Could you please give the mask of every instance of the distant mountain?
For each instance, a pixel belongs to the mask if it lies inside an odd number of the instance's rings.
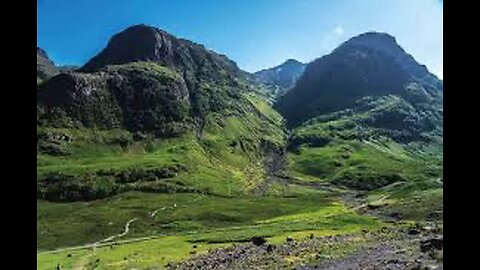
[[[62,66],[58,66],[58,70],[61,72],[70,72],[78,70],[80,67],[81,66],[73,65],[64,65]]]
[[[294,59],[290,59],[275,67],[267,69],[262,70],[254,73],[256,80],[265,85],[272,91],[274,95],[281,95],[286,91],[294,86],[297,80],[302,74],[305,70],[306,64],[300,62]]]
[[[50,60],[46,52],[42,49],[38,47],[37,48],[37,82],[45,80],[58,74],[59,72],[58,68],[55,65],[52,60]]]
[[[434,102],[441,104],[443,97],[443,82],[434,75],[428,72],[426,67],[417,63],[412,56],[406,53],[397,43],[394,37],[384,33],[370,32],[355,37],[345,42],[330,54],[317,59],[309,64],[294,88],[278,100],[275,106],[286,118],[290,126],[299,124],[313,117],[353,106],[358,99],[368,96],[397,95],[414,104],[430,104]]]

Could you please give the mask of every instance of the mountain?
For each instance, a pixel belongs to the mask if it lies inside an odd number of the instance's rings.
[[[286,136],[282,117],[268,105],[248,79],[248,74],[238,68],[233,61],[196,43],[178,38],[159,29],[144,25],[137,25],[126,29],[112,37],[105,49],[79,69],[56,75],[37,86],[37,198],[39,202],[37,228],[39,250],[90,243],[118,233],[128,220],[140,214],[137,224],[143,224],[134,232],[139,236],[161,233],[174,232],[168,223],[175,222],[185,231],[211,229],[222,225],[247,224],[253,217],[239,219],[228,215],[236,211],[226,210],[224,214],[216,208],[203,207],[200,199],[220,205],[237,209],[245,206],[243,196],[255,194],[264,186],[266,176],[275,173],[277,169],[269,167],[270,160],[283,160]],[[143,209],[169,208],[176,203],[186,210],[184,217],[175,218],[159,215],[153,220],[151,214],[143,215]],[[139,211],[110,203],[118,199],[131,205],[143,205]],[[67,208],[77,205],[89,213],[82,214]],[[277,208],[277,204],[267,201],[269,208]],[[265,218],[264,214],[258,211],[256,219]],[[70,222],[58,222],[60,217]],[[82,201],[91,205],[85,208]],[[187,203],[194,207],[184,208]],[[87,228],[99,228],[93,231]]]
[[[62,66],[58,66],[58,70],[61,72],[65,73],[78,70],[80,67],[81,66],[73,65],[64,65]]]
[[[206,49],[205,47],[187,40],[177,38],[159,29],[144,25],[137,25],[128,28],[112,37],[106,48],[75,72],[56,76],[40,87],[38,98],[39,103],[43,109],[40,114],[45,121],[60,118],[54,115],[62,111],[70,125],[93,127],[113,128],[120,127],[133,131],[146,131],[166,135],[175,133],[186,126],[196,125],[200,130],[207,113],[212,112],[226,113],[230,110],[238,112],[251,104],[240,96],[250,90],[246,80],[245,73],[238,68],[236,64],[225,56]]]
[[[351,106],[360,98],[367,96],[378,96],[390,94],[401,96],[408,100],[415,99],[414,103],[428,103],[431,99],[441,104],[443,85],[442,81],[428,71],[425,66],[419,64],[397,44],[395,38],[387,34],[374,32],[369,32],[355,37],[347,41],[337,48],[330,54],[317,59],[309,64],[303,74],[299,79],[295,87],[284,96],[280,98],[275,106],[286,118],[290,125],[297,125],[309,118]]]
[[[108,156],[117,151],[134,151],[149,155],[152,148],[158,151],[167,151],[167,146],[160,146],[159,142],[172,141],[179,149],[170,150],[176,161],[153,160],[168,170],[173,163],[190,164],[189,174],[196,179],[208,178],[198,182],[194,188],[190,179],[174,180],[180,189],[225,193],[226,185],[217,184],[227,179],[235,179],[239,181],[258,181],[264,170],[264,161],[270,154],[283,152],[284,134],[282,118],[258,96],[242,71],[229,59],[190,41],[177,38],[159,29],[144,25],[136,25],[128,28],[112,37],[106,48],[79,69],[54,76],[37,87],[37,116],[38,134],[37,149],[40,159],[55,162],[69,157],[73,159],[87,155],[91,146]],[[76,171],[66,181],[72,190],[87,190],[78,194],[58,187],[58,181],[51,179],[49,162],[44,161],[38,168],[48,171],[39,172],[39,198],[55,201],[89,200],[107,197],[123,190],[137,189],[115,178],[111,180],[116,191],[99,192],[96,182],[104,176],[92,169],[93,177]],[[114,175],[119,172],[114,162],[103,165],[102,170],[111,169]],[[157,189],[165,191],[165,183],[158,183]],[[95,180],[85,187],[86,177]],[[67,166],[66,171],[54,169],[54,173],[70,172]],[[211,169],[211,162],[220,163],[215,169]],[[138,170],[147,170],[147,166],[138,165]],[[239,188],[234,192],[245,192],[246,188]],[[122,157],[113,154],[112,161]],[[258,182],[247,189],[254,189]],[[235,176],[226,176],[232,171]],[[173,171],[179,172],[175,164]],[[216,176],[212,182],[212,175]]]
[[[423,183],[422,190],[427,186],[438,189],[438,179],[442,179],[443,151],[443,82],[418,63],[398,45],[394,37],[384,33],[369,32],[355,37],[343,43],[330,54],[317,59],[310,63],[294,88],[279,98],[274,107],[284,116],[291,131],[288,148],[293,153],[291,167],[296,174],[311,177],[356,190],[374,190],[394,184],[402,183],[411,190],[419,183]]]
[[[292,88],[295,84],[297,80],[301,75],[304,71],[306,64],[300,62],[294,59],[289,59],[281,64],[275,67],[267,69],[262,70],[254,73],[256,80],[265,85],[272,91],[275,96],[280,95]]]
[[[45,80],[58,74],[59,72],[58,68],[55,65],[49,58],[46,52],[42,49],[38,47],[37,48],[37,82]]]

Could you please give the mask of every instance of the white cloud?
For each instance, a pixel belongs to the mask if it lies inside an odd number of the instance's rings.
[[[333,31],[336,35],[341,36],[343,35],[345,31],[344,30],[342,26],[339,25],[335,27]]]

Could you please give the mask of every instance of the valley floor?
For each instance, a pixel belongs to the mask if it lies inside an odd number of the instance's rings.
[[[228,199],[205,195],[177,194],[175,205],[171,203],[172,195],[131,193],[118,195],[108,202],[123,202],[123,207],[116,205],[116,209],[136,208],[137,217],[133,223],[131,216],[123,218],[124,222],[118,225],[118,237],[102,243],[99,238],[90,245],[39,252],[37,256],[37,269],[121,269],[288,269],[384,269],[425,269],[416,267],[424,266],[430,269],[442,269],[442,247],[437,243],[443,239],[441,221],[428,222],[396,221],[381,211],[386,205],[375,207],[385,201],[385,196],[368,201],[360,195],[340,191],[326,184],[313,189],[291,184],[289,196],[256,196]],[[167,225],[164,234],[155,233],[147,237],[145,227],[159,221],[164,222],[174,212],[177,217],[174,227],[169,230]],[[264,237],[267,242],[257,247],[249,241],[256,236]],[[250,216],[250,220],[233,220]],[[44,207],[53,203],[39,202]],[[206,219],[199,219],[199,215],[207,215]],[[207,219],[212,226],[206,226]],[[426,251],[419,250],[426,245]],[[129,222],[129,232],[125,226]],[[190,224],[199,222],[196,227]],[[93,205],[89,207],[108,207]],[[362,268],[366,265],[372,268]]]

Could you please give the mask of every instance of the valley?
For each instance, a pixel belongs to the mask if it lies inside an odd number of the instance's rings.
[[[137,24],[112,37],[107,47],[84,66],[72,71],[42,72],[37,71],[37,269],[257,269],[260,265],[268,269],[315,269],[341,269],[358,266],[356,257],[369,248],[378,253],[379,262],[364,262],[379,266],[392,258],[390,253],[407,248],[403,269],[414,265],[410,258],[417,258],[417,267],[443,264],[438,246],[421,251],[420,235],[424,241],[443,238],[443,83],[423,68],[387,34],[367,33],[346,42],[330,54],[305,65],[293,64],[284,81],[266,76],[254,81],[253,75],[239,69],[234,62],[193,42],[177,38],[159,29]],[[258,237],[267,243],[255,244]]]

